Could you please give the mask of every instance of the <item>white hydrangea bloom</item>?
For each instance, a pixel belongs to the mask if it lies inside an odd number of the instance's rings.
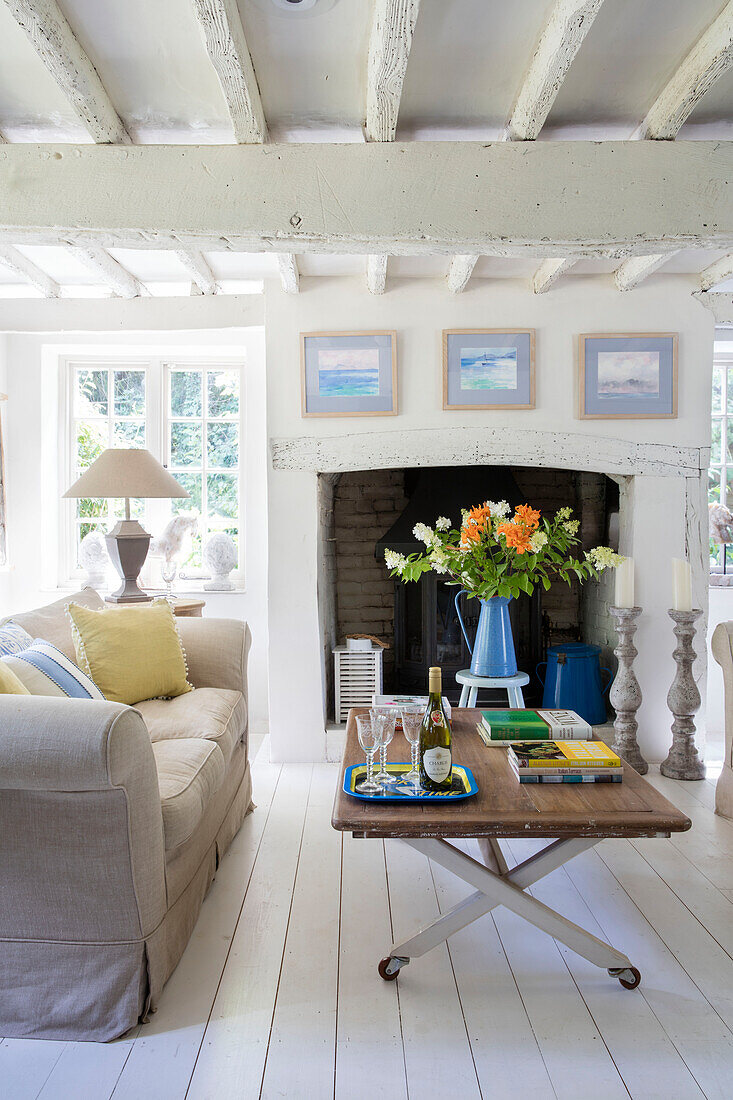
[[[422,542],[427,546],[430,546],[434,540],[435,536],[435,532],[427,525],[423,523],[417,523],[413,529],[413,533],[416,539]]]
[[[537,553],[548,543],[548,535],[543,531],[538,530],[530,537],[530,546],[534,554]]]
[[[430,558],[431,564],[434,571],[440,574],[448,573],[448,567],[446,555],[442,548],[437,548],[431,553]]]
[[[599,572],[610,567],[618,567],[625,560],[624,556],[617,554],[610,547],[601,546],[590,549],[584,556]]]
[[[435,526],[436,530],[440,531],[449,530],[451,526],[451,521],[447,517],[441,516],[436,521]]]
[[[572,514],[572,509],[569,507],[562,507],[556,514],[556,519],[562,521],[569,520]]]
[[[487,501],[486,504],[488,507],[492,518],[499,519],[504,519],[510,514],[511,508],[507,501],[494,502],[492,501]]]
[[[566,532],[571,535],[575,535],[577,533],[579,526],[579,520],[568,520],[563,523],[563,526]]]
[[[384,553],[385,562],[388,569],[401,571],[407,563],[407,558],[403,555],[387,548]]]

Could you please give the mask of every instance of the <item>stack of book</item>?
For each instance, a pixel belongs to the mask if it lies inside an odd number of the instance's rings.
[[[575,740],[590,739],[592,735],[592,727],[574,711],[565,709],[511,709],[507,710],[484,710],[476,731],[486,744],[533,740],[543,741],[555,739],[562,740]]]
[[[508,747],[509,764],[520,783],[617,783],[622,781],[623,768],[620,758],[602,741],[573,740],[525,741],[516,741]]]

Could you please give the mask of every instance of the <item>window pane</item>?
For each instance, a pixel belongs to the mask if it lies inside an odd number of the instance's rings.
[[[727,372],[727,413],[733,413],[733,368],[729,368]]]
[[[181,513],[196,512],[200,514],[202,507],[202,475],[198,473],[177,472],[172,475],[178,483],[189,492],[190,498],[175,498],[171,499],[172,512],[176,514]]]
[[[238,476],[234,474],[215,473],[207,475],[207,498],[209,520],[212,525],[216,516],[232,519],[236,519],[238,515]]]
[[[74,402],[75,407],[74,411],[77,416],[106,416],[108,412],[108,372],[104,370],[93,370],[77,369]]]
[[[238,423],[213,423],[209,422],[207,426],[207,462],[209,466],[216,468],[235,468],[238,464]]]
[[[713,419],[712,423],[711,440],[711,465],[718,465],[722,463],[721,446],[721,429],[722,421],[719,419]]]
[[[77,499],[77,518],[106,518],[107,512],[107,501],[103,499]]]
[[[170,412],[173,417],[200,417],[202,413],[202,380],[203,372],[199,370],[175,371],[170,372]]]
[[[202,424],[198,423],[173,423],[170,427],[171,451],[171,466],[175,467],[196,466],[200,467],[202,463]]]
[[[721,500],[721,469],[710,468],[708,471],[708,503],[719,503]]]
[[[92,464],[108,446],[108,421],[94,422],[78,421],[76,427],[76,465],[81,469],[85,468]]]
[[[145,372],[141,370],[115,370],[114,375],[114,410],[116,416],[145,416]]]
[[[239,413],[239,370],[234,370],[207,371],[208,417],[236,417]]]
[[[729,469],[728,468],[726,482],[726,498],[724,503],[730,508],[733,506],[733,470]],[[732,554],[731,559],[733,565],[733,556]]]
[[[714,367],[713,373],[712,390],[712,414],[722,413],[726,410],[723,407],[723,395],[725,384],[725,370],[721,367]]]
[[[114,447],[120,447],[141,448],[145,446],[145,421],[116,421],[114,424]]]
[[[115,519],[125,518],[125,499],[109,499],[110,512]],[[130,499],[130,506],[131,518],[139,520],[142,520],[144,516],[144,501],[140,499]]]
[[[727,455],[724,461],[729,462],[733,460],[733,417],[727,421]]]

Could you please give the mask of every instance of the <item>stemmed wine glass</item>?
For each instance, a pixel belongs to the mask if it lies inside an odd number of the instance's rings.
[[[389,787],[394,785],[399,781],[399,777],[388,772],[387,767],[387,748],[394,736],[396,716],[396,709],[392,707],[372,707],[370,711],[372,722],[380,727],[380,769],[375,778],[383,787]]]
[[[358,714],[356,718],[358,738],[361,747],[366,754],[367,770],[367,777],[356,785],[355,790],[363,794],[378,794],[382,792],[382,785],[374,779],[374,759],[376,751],[381,745],[381,736],[382,724],[372,720],[371,714]]]
[[[403,782],[412,786],[411,794],[418,794],[422,792],[418,762],[420,735],[424,712],[424,708],[420,706],[407,706],[402,708],[402,728],[411,750],[411,769],[403,778]]]
[[[173,597],[173,591],[172,586],[177,574],[178,565],[175,559],[171,559],[165,558],[161,565],[161,576],[166,586],[166,598],[170,601]]]

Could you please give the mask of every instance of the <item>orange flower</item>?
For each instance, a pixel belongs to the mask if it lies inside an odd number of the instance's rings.
[[[530,538],[530,532],[526,529],[524,525],[512,522],[507,522],[500,525],[497,530],[497,534],[503,534],[505,538],[507,545],[513,547],[519,555],[531,551]]]
[[[474,507],[467,512],[461,530],[461,545],[465,547],[472,543],[479,543],[481,534],[485,529],[490,517],[490,509],[485,505]]]
[[[537,529],[539,525],[540,511],[532,508],[528,505],[521,505],[516,507],[514,521],[521,522],[530,533]]]

